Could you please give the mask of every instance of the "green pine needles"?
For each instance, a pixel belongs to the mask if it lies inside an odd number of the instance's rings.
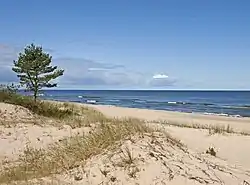
[[[58,77],[63,75],[64,71],[65,70],[57,69],[57,66],[51,66],[52,58],[48,53],[43,52],[43,48],[39,46],[35,46],[33,43],[25,48],[23,53],[19,53],[18,61],[14,61],[14,66],[12,70],[17,73],[17,76],[20,80],[20,84],[24,86],[26,86],[27,90],[33,91],[34,99],[36,101],[38,94],[39,90],[45,87],[49,88],[58,86],[57,85],[57,83],[51,83],[51,80],[58,78]]]

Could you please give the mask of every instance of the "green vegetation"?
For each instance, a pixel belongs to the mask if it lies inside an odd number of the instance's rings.
[[[0,90],[0,102],[9,103],[9,104],[18,105],[26,108],[32,112],[38,115],[55,118],[60,118],[60,119],[68,117],[72,115],[73,115],[73,110],[68,108],[66,109],[61,109],[59,105],[55,103],[52,103],[44,101],[40,101],[40,100],[35,102],[32,98],[25,96],[20,95],[16,93],[13,89],[8,86],[7,87],[2,86],[2,88]]]
[[[48,53],[43,52],[43,51],[42,47],[31,44],[25,48],[23,53],[19,53],[18,61],[14,61],[14,66],[12,70],[17,73],[17,77],[20,79],[20,83],[21,85],[25,85],[28,90],[32,91],[34,96],[34,100],[36,101],[39,90],[43,88],[43,87],[52,88],[50,87],[55,87],[58,85],[55,83],[51,83],[51,80],[58,78],[58,77],[63,75],[64,71],[65,70],[58,70],[56,65],[55,67],[51,66],[52,58]]]
[[[66,118],[73,115],[74,111],[69,108],[61,108],[58,104],[37,100],[38,93],[41,88],[46,87],[48,88],[57,86],[57,83],[51,83],[51,81],[63,75],[64,71],[57,69],[57,66],[51,66],[52,58],[49,54],[44,52],[42,47],[32,44],[24,48],[24,53],[19,53],[18,59],[14,62],[14,66],[12,70],[17,73],[17,77],[20,79],[20,83],[22,86],[26,86],[26,89],[33,92],[34,99],[26,96],[22,96],[17,93],[18,86],[13,85],[0,85],[0,102],[3,102],[21,106],[26,108],[37,115],[61,119]]]

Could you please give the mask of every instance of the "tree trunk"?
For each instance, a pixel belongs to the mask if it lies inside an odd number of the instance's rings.
[[[36,71],[35,70],[36,74],[35,72],[34,86],[34,100],[36,103],[39,88],[38,85],[38,72]]]
[[[36,103],[37,97],[38,90],[36,88],[34,91],[34,100]]]

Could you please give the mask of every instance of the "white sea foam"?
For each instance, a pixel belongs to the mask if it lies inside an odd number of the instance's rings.
[[[202,114],[207,115],[213,115],[220,116],[233,117],[241,117],[243,116],[236,114],[238,115],[232,115],[224,113],[213,113],[205,112]]]
[[[228,116],[230,115],[223,113],[218,114],[216,115],[223,116]]]
[[[215,113],[204,112],[203,114],[208,115],[215,115]]]
[[[168,104],[177,104],[177,102],[168,102]]]
[[[96,102],[96,100],[88,100],[85,102],[95,104]]]
[[[239,115],[230,115],[230,117],[238,117],[238,118],[243,116]]]
[[[116,99],[112,100],[112,99],[107,101],[112,102],[119,102],[121,100],[114,100]]]

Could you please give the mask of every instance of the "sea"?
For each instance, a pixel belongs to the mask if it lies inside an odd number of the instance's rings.
[[[169,91],[161,90],[93,90],[44,90],[39,94],[39,98],[49,100],[63,101],[70,102],[77,102],[87,104],[113,105],[115,106],[135,108],[174,111],[191,113],[214,114],[223,116],[242,117],[250,117],[250,91],[181,91],[167,90]]]

